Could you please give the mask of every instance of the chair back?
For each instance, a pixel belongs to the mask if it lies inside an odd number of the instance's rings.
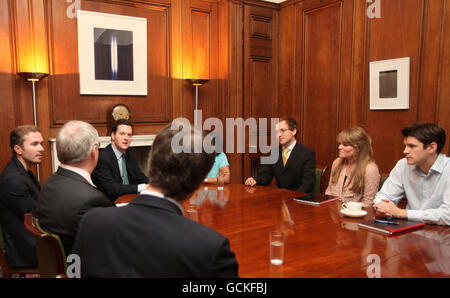
[[[0,225],[0,265],[2,272],[2,276],[5,277],[9,278],[11,276],[8,264],[7,264],[4,247],[3,232],[1,226],[1,222]]]
[[[327,166],[317,166],[315,170],[315,180],[314,193],[324,193],[325,189],[324,190],[325,177]]]
[[[3,233],[1,223],[0,224],[0,265],[2,273],[2,277],[5,278],[18,277],[23,276],[27,277],[27,274],[34,275],[34,276],[38,274],[38,272],[37,268],[11,268],[8,264],[6,258],[5,245]]]
[[[381,177],[379,185],[379,189],[380,191],[382,187],[385,182],[389,176],[389,174],[385,175],[386,174],[382,174]]]
[[[38,269],[41,277],[49,278],[58,277],[64,277],[66,273],[66,266],[65,255],[63,247],[59,237],[57,235],[49,233],[41,229],[38,222],[38,219],[34,218],[32,214],[25,214],[24,221],[25,228],[35,236],[37,249],[38,263]]]

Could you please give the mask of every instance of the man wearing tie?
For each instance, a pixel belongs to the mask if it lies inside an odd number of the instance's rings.
[[[260,185],[269,185],[274,177],[279,188],[287,189],[299,192],[305,193],[309,196],[313,195],[315,180],[315,152],[297,142],[296,139],[298,128],[296,120],[289,118],[282,118],[276,127],[277,136],[279,140],[280,147],[273,150],[280,150],[279,154],[280,158],[273,164],[263,165],[261,172],[255,177],[250,177],[245,181],[245,185],[253,186],[257,184]]]
[[[131,194],[140,192],[146,188],[147,178],[141,171],[133,154],[129,148],[130,146],[133,133],[133,125],[129,120],[123,119],[119,119],[115,123],[112,129],[111,138],[111,144],[104,149],[100,151],[99,158],[97,166],[92,175],[92,179],[95,185],[114,202],[119,197],[125,194]]]

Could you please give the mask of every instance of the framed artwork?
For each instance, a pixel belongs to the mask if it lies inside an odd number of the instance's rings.
[[[409,109],[409,97],[410,75],[410,58],[408,57],[395,59],[370,62],[370,110],[384,110],[405,109]]]
[[[78,43],[80,86],[80,94],[107,95],[147,95],[147,20],[143,18],[109,14],[89,11],[78,10]]]

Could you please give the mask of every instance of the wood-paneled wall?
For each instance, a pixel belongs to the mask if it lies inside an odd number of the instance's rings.
[[[348,127],[358,125],[364,127],[372,138],[375,158],[382,172],[387,173],[403,155],[403,139],[400,132],[403,127],[419,121],[437,122],[450,134],[449,82],[449,46],[450,30],[449,15],[450,1],[446,0],[429,1],[423,0],[381,0],[381,18],[368,18],[366,14],[369,4],[364,0],[307,0],[303,1],[287,1],[281,5],[280,18],[280,62],[279,91],[280,113],[294,116],[301,124],[301,142],[317,151],[317,164],[330,165],[336,156],[336,136],[339,131]],[[369,109],[369,62],[410,56],[410,106],[409,110],[375,111]],[[448,154],[448,137],[444,153]]]
[[[33,123],[31,84],[22,80],[15,74],[19,71],[31,71],[30,64],[42,63],[46,66],[50,76],[37,83],[37,114],[38,122],[45,140],[55,137],[60,127],[69,120],[77,119],[92,123],[102,135],[108,135],[112,118],[110,114],[113,106],[119,103],[125,104],[130,108],[136,134],[154,134],[174,118],[183,117],[193,120],[194,97],[193,88],[185,79],[194,77],[210,79],[209,83],[200,88],[199,106],[203,111],[203,118],[212,117],[224,118],[228,84],[228,26],[228,1],[192,0],[127,1],[121,0],[81,0],[79,9],[147,18],[147,44],[148,96],[101,96],[79,95],[77,18],[73,17],[74,3],[57,0],[0,0],[0,31],[1,45],[0,84],[2,109],[0,111],[1,139],[9,140],[9,133],[17,125]],[[45,141],[46,154],[41,165],[42,182],[51,174],[50,147]],[[0,147],[0,169],[10,160],[9,141],[5,141]]]

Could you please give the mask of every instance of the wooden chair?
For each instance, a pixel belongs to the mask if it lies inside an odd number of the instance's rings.
[[[66,266],[65,253],[61,242],[58,236],[47,232],[41,229],[39,225],[38,220],[34,218],[32,214],[25,214],[24,221],[25,228],[35,236],[37,249],[38,261],[38,269],[41,277],[48,278],[53,278],[66,277]]]
[[[380,190],[385,182],[389,176],[389,174],[381,174],[381,176],[379,186],[379,190]]]
[[[315,182],[314,193],[319,193],[324,194],[325,190],[326,179],[325,178],[327,170],[327,166],[316,166],[315,175]]]
[[[0,224],[0,265],[2,273],[2,277],[5,278],[9,278],[17,276],[18,277],[24,275],[31,274],[35,275],[39,273],[37,268],[24,268],[20,269],[14,268],[10,268],[7,262],[4,247],[4,242],[2,228]]]

